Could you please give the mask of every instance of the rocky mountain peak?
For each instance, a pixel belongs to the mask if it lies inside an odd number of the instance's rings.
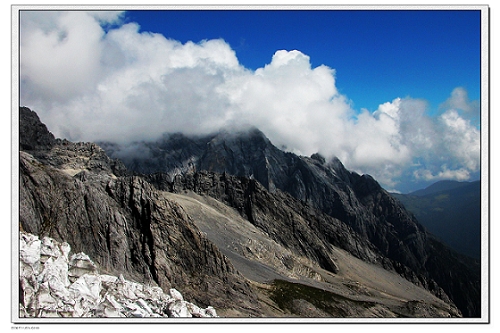
[[[430,236],[408,212],[371,177],[347,170],[338,159],[327,160],[316,154],[310,157],[300,156],[278,149],[257,129],[241,134],[226,132],[207,136],[189,137],[180,134],[166,135],[155,142],[139,142],[126,147],[110,144],[74,143],[59,139],[20,153],[20,227],[22,231],[68,243],[77,252],[86,252],[102,272],[143,283],[152,283],[166,290],[177,287],[187,297],[204,306],[211,305],[227,314],[242,316],[296,313],[304,314],[304,304],[313,304],[318,313],[342,316],[417,315],[409,302],[420,294],[429,310],[418,315],[460,316],[453,303],[468,317],[480,313],[479,271]],[[332,294],[340,306],[332,308],[301,295],[295,303],[300,309],[282,303],[275,280],[291,281]],[[373,277],[382,275],[393,284],[377,285]],[[390,300],[401,299],[396,305],[377,291],[390,288]],[[356,280],[363,282],[361,287],[353,289]],[[357,263],[356,271],[351,271],[353,262]],[[370,278],[363,277],[362,272],[369,272]],[[119,161],[117,157],[121,158],[130,171]],[[287,284],[287,288],[295,288],[295,284]]]
[[[369,175],[360,175],[346,169],[340,160],[335,157],[328,161],[319,154],[314,154],[310,157],[300,156],[278,149],[264,135],[260,130],[253,129],[243,133],[223,132],[207,137],[199,137],[195,140],[185,140],[181,151],[186,159],[182,162],[183,167],[179,166],[179,154],[172,155],[167,148],[169,144],[168,140],[161,143],[163,152],[147,160],[136,159],[134,164],[126,164],[138,173],[165,173],[168,177],[160,182],[174,184],[174,176],[187,176],[186,164],[190,165],[189,172],[197,174],[204,171],[250,178],[256,180],[269,192],[285,192],[304,203],[346,224],[368,242],[373,245],[385,256],[398,263],[392,267],[411,280],[425,286],[446,298],[448,292],[458,304],[467,304],[469,300],[463,300],[463,294],[452,291],[454,287],[442,277],[440,272],[429,259],[435,251],[428,233],[409,212]],[[158,169],[142,168],[146,163],[149,167],[153,164],[160,166]],[[478,276],[479,268],[474,266],[474,276]],[[478,295],[478,289],[472,287],[474,295]],[[149,147],[152,151],[157,144],[152,143]],[[445,292],[441,292],[437,284],[442,285]],[[449,273],[457,276],[462,274],[455,271]]]
[[[19,107],[19,129],[20,135],[19,137],[20,149],[29,151],[38,150],[47,150],[56,144],[56,140],[54,136],[40,120],[36,112],[33,111],[26,107]]]
[[[326,160],[325,157],[318,153],[315,153],[311,155],[311,158],[317,161],[322,164],[325,164]]]
[[[266,136],[263,132],[254,126],[249,127],[236,129],[221,129],[211,136],[213,136],[212,142],[241,142],[250,141],[255,143],[259,143],[264,145],[271,144],[270,140]]]

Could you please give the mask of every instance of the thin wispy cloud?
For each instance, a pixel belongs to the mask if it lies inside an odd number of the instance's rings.
[[[372,175],[388,188],[396,188],[402,180],[466,179],[479,170],[479,129],[469,120],[479,112],[477,101],[469,101],[466,89],[457,87],[443,103],[439,113],[430,117],[427,103],[423,100],[394,96],[394,100],[381,104],[376,111],[353,110],[348,97],[338,92],[334,68],[324,65],[312,67],[310,57],[299,50],[277,50],[261,68],[251,71],[240,64],[232,47],[222,39],[182,43],[159,34],[141,32],[135,23],[120,24],[120,12],[21,12],[20,58],[21,104],[34,109],[56,136],[76,141],[109,141],[130,146],[136,142],[156,140],[164,133],[206,134],[225,128],[252,125],[262,130],[275,145],[303,155],[319,152],[327,157],[337,156],[350,169]]]

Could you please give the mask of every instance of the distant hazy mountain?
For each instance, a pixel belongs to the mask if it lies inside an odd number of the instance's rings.
[[[480,258],[481,212],[481,204],[480,181],[469,182],[447,181],[440,181],[424,189],[407,194],[392,194],[404,204],[406,208],[414,214],[420,223],[436,236],[456,250],[474,258]]]
[[[472,183],[479,183],[479,181],[475,182],[462,182],[450,180],[443,180],[435,183],[423,189],[422,189],[409,193],[409,195],[419,196],[423,196],[443,191],[450,191],[459,188],[468,186]]]

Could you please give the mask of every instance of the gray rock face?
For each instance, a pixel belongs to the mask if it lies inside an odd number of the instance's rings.
[[[303,255],[319,263],[322,268],[332,272],[337,272],[336,264],[329,254],[332,245],[344,249],[355,256],[368,262],[376,263],[382,261],[384,257],[371,243],[367,242],[360,237],[346,224],[319,211],[311,206],[305,205],[285,192],[277,191],[273,193],[269,192],[256,180],[224,174],[203,171],[176,177],[173,183],[163,180],[161,174],[156,174],[146,177],[151,182],[163,190],[176,193],[182,193],[187,190],[203,195],[208,195],[238,210],[240,214],[278,243],[292,250],[299,255]]]
[[[163,190],[178,193],[186,191],[192,191],[201,195],[208,195],[238,210],[240,214],[257,227],[265,232],[275,241],[293,251],[298,255],[302,255],[318,263],[320,267],[334,273],[338,271],[335,260],[331,255],[331,246],[343,249],[358,258],[396,272],[418,285],[426,288],[448,302],[451,302],[445,291],[428,275],[403,264],[384,253],[368,239],[357,233],[348,225],[293,197],[287,193],[277,190],[273,193],[266,190],[260,183],[252,179],[202,171],[181,176],[176,176],[172,184],[164,179],[165,175],[161,174],[156,174],[146,177],[150,182]]]
[[[73,176],[62,170],[43,163],[26,152],[20,152],[20,226],[22,230],[42,237],[49,236],[60,242],[67,241],[76,252],[86,252],[105,273],[117,275],[122,273],[129,279],[143,283],[155,283],[164,289],[177,288],[199,304],[218,306],[251,309],[257,306],[247,283],[213,244],[204,237],[181,208],[168,200],[143,179],[136,177],[120,177],[110,174],[83,171]],[[250,313],[254,310],[243,310]]]

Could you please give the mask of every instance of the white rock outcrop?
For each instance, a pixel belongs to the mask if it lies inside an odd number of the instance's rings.
[[[37,236],[20,231],[19,255],[20,261],[19,283],[20,291],[20,317],[137,317],[141,318],[150,317],[217,317],[216,309],[209,307],[204,309],[184,300],[182,294],[175,289],[170,289],[168,293],[164,293],[160,287],[145,285],[126,280],[121,274],[119,277],[99,274],[96,266],[86,254],[80,253],[69,256],[71,249],[67,242],[60,243],[50,238],[46,237],[40,240]]]

